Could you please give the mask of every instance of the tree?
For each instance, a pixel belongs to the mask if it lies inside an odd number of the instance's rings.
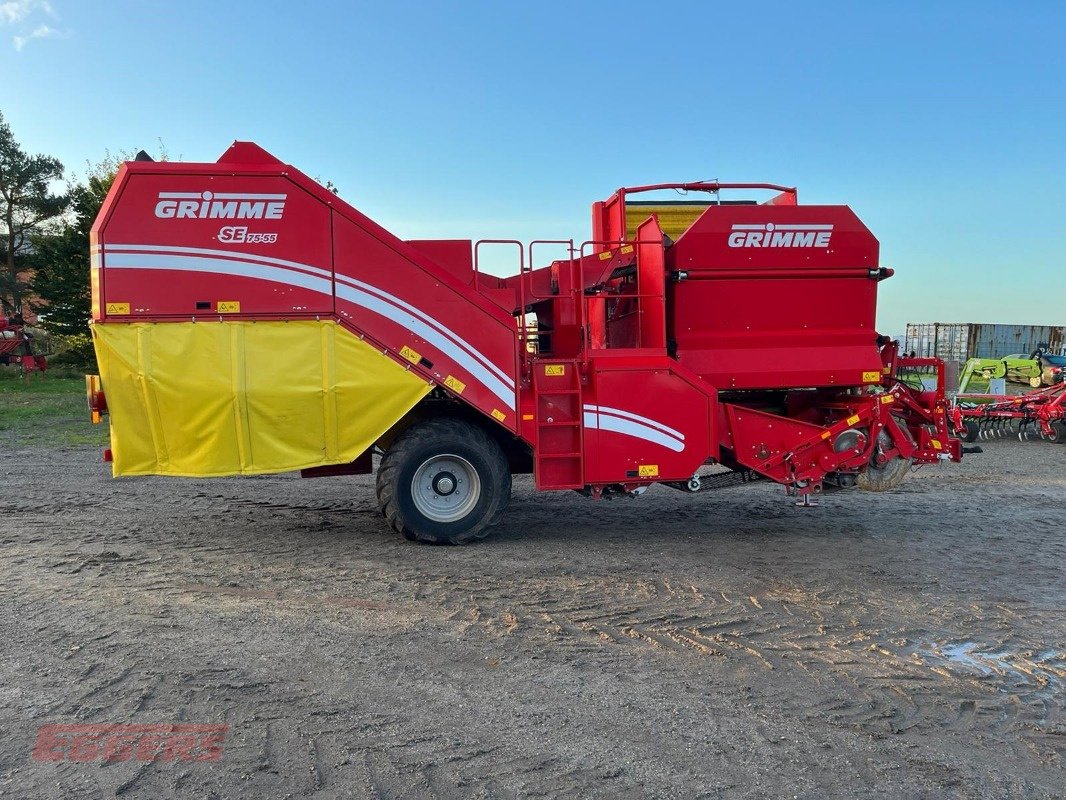
[[[68,208],[69,200],[67,194],[53,194],[49,188],[51,183],[63,178],[63,164],[52,156],[27,154],[15,140],[12,131],[0,112],[0,262],[4,266],[0,278],[0,309],[5,314],[22,313],[25,300],[32,290],[28,278],[30,247],[30,237],[49,221],[58,217]]]
[[[31,262],[34,267],[33,289],[42,302],[34,305],[34,309],[43,313],[42,325],[49,331],[67,336],[87,333],[91,310],[89,239],[91,227],[115,178],[117,163],[110,157],[91,170],[85,182],[70,188],[71,214],[56,231],[33,235],[33,253]]]
[[[135,157],[131,152],[107,153],[103,160],[95,165],[89,164],[84,182],[71,185],[69,189],[70,208],[60,224],[34,234],[31,239],[32,254],[28,261],[34,269],[33,288],[40,301],[33,304],[34,310],[41,312],[41,324],[46,330],[59,336],[64,351],[52,362],[91,370],[95,361],[89,330],[91,311],[90,265],[90,231],[122,164]],[[166,161],[169,155],[161,141],[157,160]]]

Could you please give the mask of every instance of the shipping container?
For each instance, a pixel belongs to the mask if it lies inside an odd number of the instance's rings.
[[[1051,354],[1066,355],[1066,326],[1047,326],[971,323],[907,323],[903,350],[908,353],[912,352],[921,357],[938,357],[950,362],[962,363],[971,358],[995,358],[1015,354],[1030,354],[1043,345]]]

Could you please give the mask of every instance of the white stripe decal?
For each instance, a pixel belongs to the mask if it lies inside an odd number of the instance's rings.
[[[207,256],[121,253],[108,252],[106,256],[107,268],[129,269],[142,268],[217,273],[261,279],[299,287],[332,297],[332,283],[327,279],[284,267],[238,261],[231,258],[212,258]],[[512,411],[515,407],[513,380],[509,387],[481,363],[425,321],[408,313],[402,308],[359,288],[337,283],[338,296],[399,324],[431,343],[478,379]],[[479,352],[480,360],[487,360]]]
[[[484,364],[484,366],[495,373],[499,379],[509,386],[513,393],[514,381],[493,363],[460,336],[439,322],[415,307],[377,287],[347,276],[337,275],[338,281],[374,294],[416,316],[426,323],[434,327]]]
[[[383,299],[354,287],[337,284],[337,296],[376,313],[399,324],[433,344],[440,350],[465,368],[513,411],[515,407],[514,390],[506,385],[480,363],[472,358],[452,341],[444,337],[426,323]]]
[[[182,255],[115,253],[108,251],[105,255],[107,268],[138,268],[219,273],[261,279],[296,286],[327,295],[332,296],[331,285],[328,279],[286,268],[203,256]]]
[[[680,452],[685,449],[685,445],[676,439],[648,426],[612,415],[590,411],[584,411],[584,424],[586,428],[603,430],[618,433],[647,441],[664,447],[674,452]]]
[[[233,251],[173,246],[137,245],[109,245],[105,248],[110,252],[121,252],[125,251],[138,252],[165,252],[169,253],[206,255],[243,261],[250,261],[279,265],[311,272],[329,278],[333,275],[329,270],[301,263],[270,257]]]
[[[615,408],[587,404],[583,407],[587,410],[620,417],[654,428],[672,437],[684,442],[686,436],[681,432],[655,420],[630,412]]]
[[[456,333],[423,312],[381,289],[348,276],[336,275],[337,281],[372,293],[420,318],[424,322],[435,328],[442,334],[452,340],[479,361],[514,392],[514,380],[483,354]],[[214,256],[226,259],[274,264],[310,272],[332,279],[332,273],[328,270],[297,262],[235,251],[171,246],[141,245],[123,245],[107,245],[108,251],[136,251],[185,253]]]

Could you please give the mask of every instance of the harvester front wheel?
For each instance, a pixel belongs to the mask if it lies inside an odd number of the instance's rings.
[[[507,460],[499,445],[482,428],[462,420],[440,417],[414,425],[397,438],[383,455],[377,475],[376,485],[379,507],[391,527],[412,541],[441,544],[463,544],[485,537],[502,514],[510,498],[511,476]]]

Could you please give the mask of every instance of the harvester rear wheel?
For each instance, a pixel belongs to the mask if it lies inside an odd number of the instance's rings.
[[[898,487],[909,470],[912,463],[907,459],[897,456],[890,459],[878,467],[871,461],[866,470],[857,477],[857,484],[862,490],[878,492],[891,490]],[[890,435],[882,429],[878,437],[878,450],[891,448],[892,444]]]
[[[507,460],[499,445],[480,427],[459,419],[439,417],[412,426],[395,440],[382,457],[376,480],[379,508],[391,526],[409,540],[437,544],[463,544],[485,537],[502,514],[510,499],[511,476]]]

